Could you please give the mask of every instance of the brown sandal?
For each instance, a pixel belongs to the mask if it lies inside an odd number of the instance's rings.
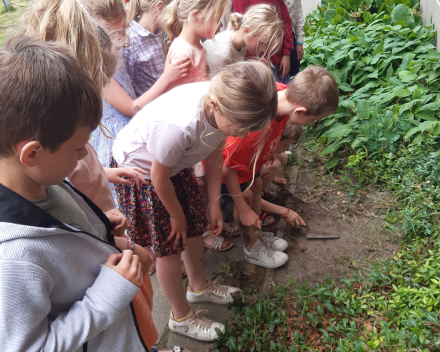
[[[221,252],[226,251],[232,248],[234,244],[232,242],[228,241],[227,242],[223,236],[219,236],[217,237],[216,237],[211,245],[208,245],[204,243],[204,247],[205,247],[212,250],[217,252]],[[214,236],[208,232],[204,237],[210,236]],[[223,249],[223,243],[230,243],[225,247]]]

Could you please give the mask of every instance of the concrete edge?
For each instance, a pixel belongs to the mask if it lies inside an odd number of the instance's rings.
[[[264,279],[262,291],[265,295],[271,291],[275,284],[273,280],[274,274],[276,269],[266,269],[265,279]],[[277,228],[276,236],[280,238],[287,237],[290,230],[290,225],[289,227],[285,221],[279,221]],[[291,168],[293,171],[294,178],[289,180],[289,189],[291,193],[295,193],[296,189],[296,183],[298,175],[299,166],[292,166]]]

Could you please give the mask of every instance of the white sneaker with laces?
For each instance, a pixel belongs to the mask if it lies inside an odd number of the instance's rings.
[[[202,314],[206,314],[209,310],[199,310],[195,311],[191,308],[189,314],[181,321],[177,321],[175,320],[172,312],[171,311],[169,322],[169,326],[170,330],[178,334],[183,335],[196,340],[204,342],[211,342],[215,340],[218,336],[215,330],[217,328],[224,332],[225,328],[223,324],[213,321],[201,315]]]
[[[207,302],[214,303],[222,305],[226,305],[233,302],[233,297],[230,295],[235,292],[239,292],[241,290],[235,287],[220,285],[212,281],[208,280],[203,291],[198,293],[194,292],[187,291],[187,298],[188,302],[194,303],[198,303]]]
[[[268,268],[277,268],[285,264],[288,260],[288,255],[282,252],[273,250],[271,249],[258,239],[257,240],[249,252],[246,248],[244,248],[245,256],[246,260],[250,263],[260,266]]]
[[[285,251],[288,247],[288,242],[281,238],[276,237],[273,232],[263,232],[257,231],[256,233],[257,237],[260,232],[260,234],[264,244],[271,249],[277,251],[281,251],[281,252]]]

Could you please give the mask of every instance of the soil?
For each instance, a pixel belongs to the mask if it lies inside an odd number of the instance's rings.
[[[373,189],[358,190],[356,195],[349,195],[340,185],[341,176],[333,177],[325,174],[322,166],[313,164],[303,159],[301,167],[296,167],[297,171],[296,183],[293,194],[289,194],[285,201],[290,208],[300,214],[308,226],[300,229],[294,228],[287,228],[284,238],[289,242],[289,247],[286,252],[289,256],[288,263],[275,271],[274,280],[285,284],[289,279],[286,275],[292,276],[298,283],[306,281],[310,284],[317,282],[324,282],[327,275],[338,283],[344,269],[348,277],[360,272],[368,273],[370,265],[393,255],[398,248],[398,238],[392,238],[387,231],[385,223],[387,207],[392,206],[392,200],[388,199],[386,194]],[[307,239],[307,233],[326,236],[337,235],[340,239]]]

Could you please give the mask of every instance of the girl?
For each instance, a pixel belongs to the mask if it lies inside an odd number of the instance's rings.
[[[79,64],[92,78],[100,90],[106,85],[116,69],[118,61],[111,39],[107,32],[93,20],[83,4],[74,0],[43,0],[35,3],[24,16],[25,33],[34,36],[46,41],[54,41],[66,43],[71,47],[77,58]],[[84,193],[103,210],[112,222],[120,222],[119,233],[124,231],[126,224],[126,218],[115,209],[108,183],[107,177],[92,146],[89,143],[86,147],[89,154],[79,162],[75,171],[68,178],[80,191]],[[149,276],[145,275],[141,291],[133,301],[133,306],[137,315],[137,323],[141,336],[149,349],[156,342],[158,335],[151,316],[153,292]],[[148,252],[140,246],[136,245],[124,237],[115,238],[116,245],[122,250],[129,248],[139,257],[144,274],[148,271],[150,260]],[[120,12],[119,3],[115,1],[109,4],[115,7]]]
[[[207,52],[207,56],[212,76],[216,75],[219,72],[227,65],[244,60],[247,50],[253,56],[258,57],[262,56],[269,60],[273,54],[280,50],[283,40],[283,23],[279,18],[276,11],[270,5],[264,4],[249,7],[244,15],[236,13],[231,13],[228,30],[216,35],[215,40],[206,40],[202,45]]]
[[[209,196],[210,228],[215,237],[221,233],[223,221],[220,206],[220,190],[223,141],[226,135],[243,136],[266,127],[274,117],[277,107],[277,95],[275,81],[270,71],[264,64],[257,62],[244,62],[228,66],[211,82],[201,82],[178,87],[158,98],[143,109],[121,132],[113,147],[114,166],[137,166],[148,172],[146,184],[117,187],[121,207],[130,220],[129,233],[142,245],[153,245],[157,258],[157,273],[162,288],[172,307],[169,325],[171,331],[202,341],[212,341],[217,337],[216,328],[223,330],[224,325],[212,321],[190,308],[187,301],[226,304],[233,300],[231,295],[237,288],[218,285],[206,279],[204,268],[203,234],[207,225],[203,203],[197,184],[192,166],[205,158],[207,183]],[[189,281],[185,300],[180,270],[180,260],[181,252],[186,265]]]
[[[189,57],[191,61],[190,75],[180,82],[182,84],[200,81],[210,80],[210,70],[207,59],[206,53],[201,43],[201,38],[212,39],[221,27],[221,20],[229,6],[229,0],[177,0],[168,5],[165,12],[163,22],[163,26],[166,32],[165,44],[168,51],[168,56],[173,60],[179,57]]]
[[[286,4],[281,0],[233,0],[233,11],[244,14],[249,6],[265,3],[275,8],[280,18],[283,22],[284,36],[282,48],[271,57],[271,61],[274,66],[273,72],[277,81],[283,83],[288,84],[290,81],[289,73],[290,67],[290,56],[294,46],[292,32],[292,24]]]
[[[110,166],[110,151],[113,143],[113,139],[139,109],[172,87],[174,82],[179,79],[181,74],[186,75],[185,69],[188,65],[184,66],[182,71],[181,61],[167,67],[166,72],[154,88],[147,92],[137,99],[129,76],[123,63],[109,84],[109,88],[105,95],[104,106],[104,110],[102,122],[103,128],[96,129],[92,134],[91,142],[98,154],[99,161],[108,169]],[[109,0],[99,1],[83,0],[83,4],[92,17],[97,19],[100,24],[108,30],[118,50],[125,46],[127,41],[126,32],[126,13],[122,1],[118,0]],[[113,187],[111,187],[112,192],[115,203],[117,204],[117,197]],[[141,182],[143,182],[143,175],[138,175]],[[106,171],[111,174],[112,170]]]
[[[210,68],[208,64],[206,52],[201,43],[201,38],[212,39],[221,27],[221,22],[222,18],[230,6],[230,2],[226,0],[218,0],[214,1],[206,0],[179,0],[171,2],[167,7],[164,13],[163,20],[163,27],[166,31],[166,37],[165,42],[168,53],[168,57],[173,61],[181,57],[189,58],[191,62],[190,72],[188,76],[179,83],[182,84],[210,80]],[[209,231],[205,231],[205,246],[216,251],[224,251],[229,249],[233,246],[232,242],[225,241],[223,237],[214,238]],[[195,173],[205,205],[209,203],[209,197],[206,182],[205,172],[203,164],[201,162],[194,166]]]

